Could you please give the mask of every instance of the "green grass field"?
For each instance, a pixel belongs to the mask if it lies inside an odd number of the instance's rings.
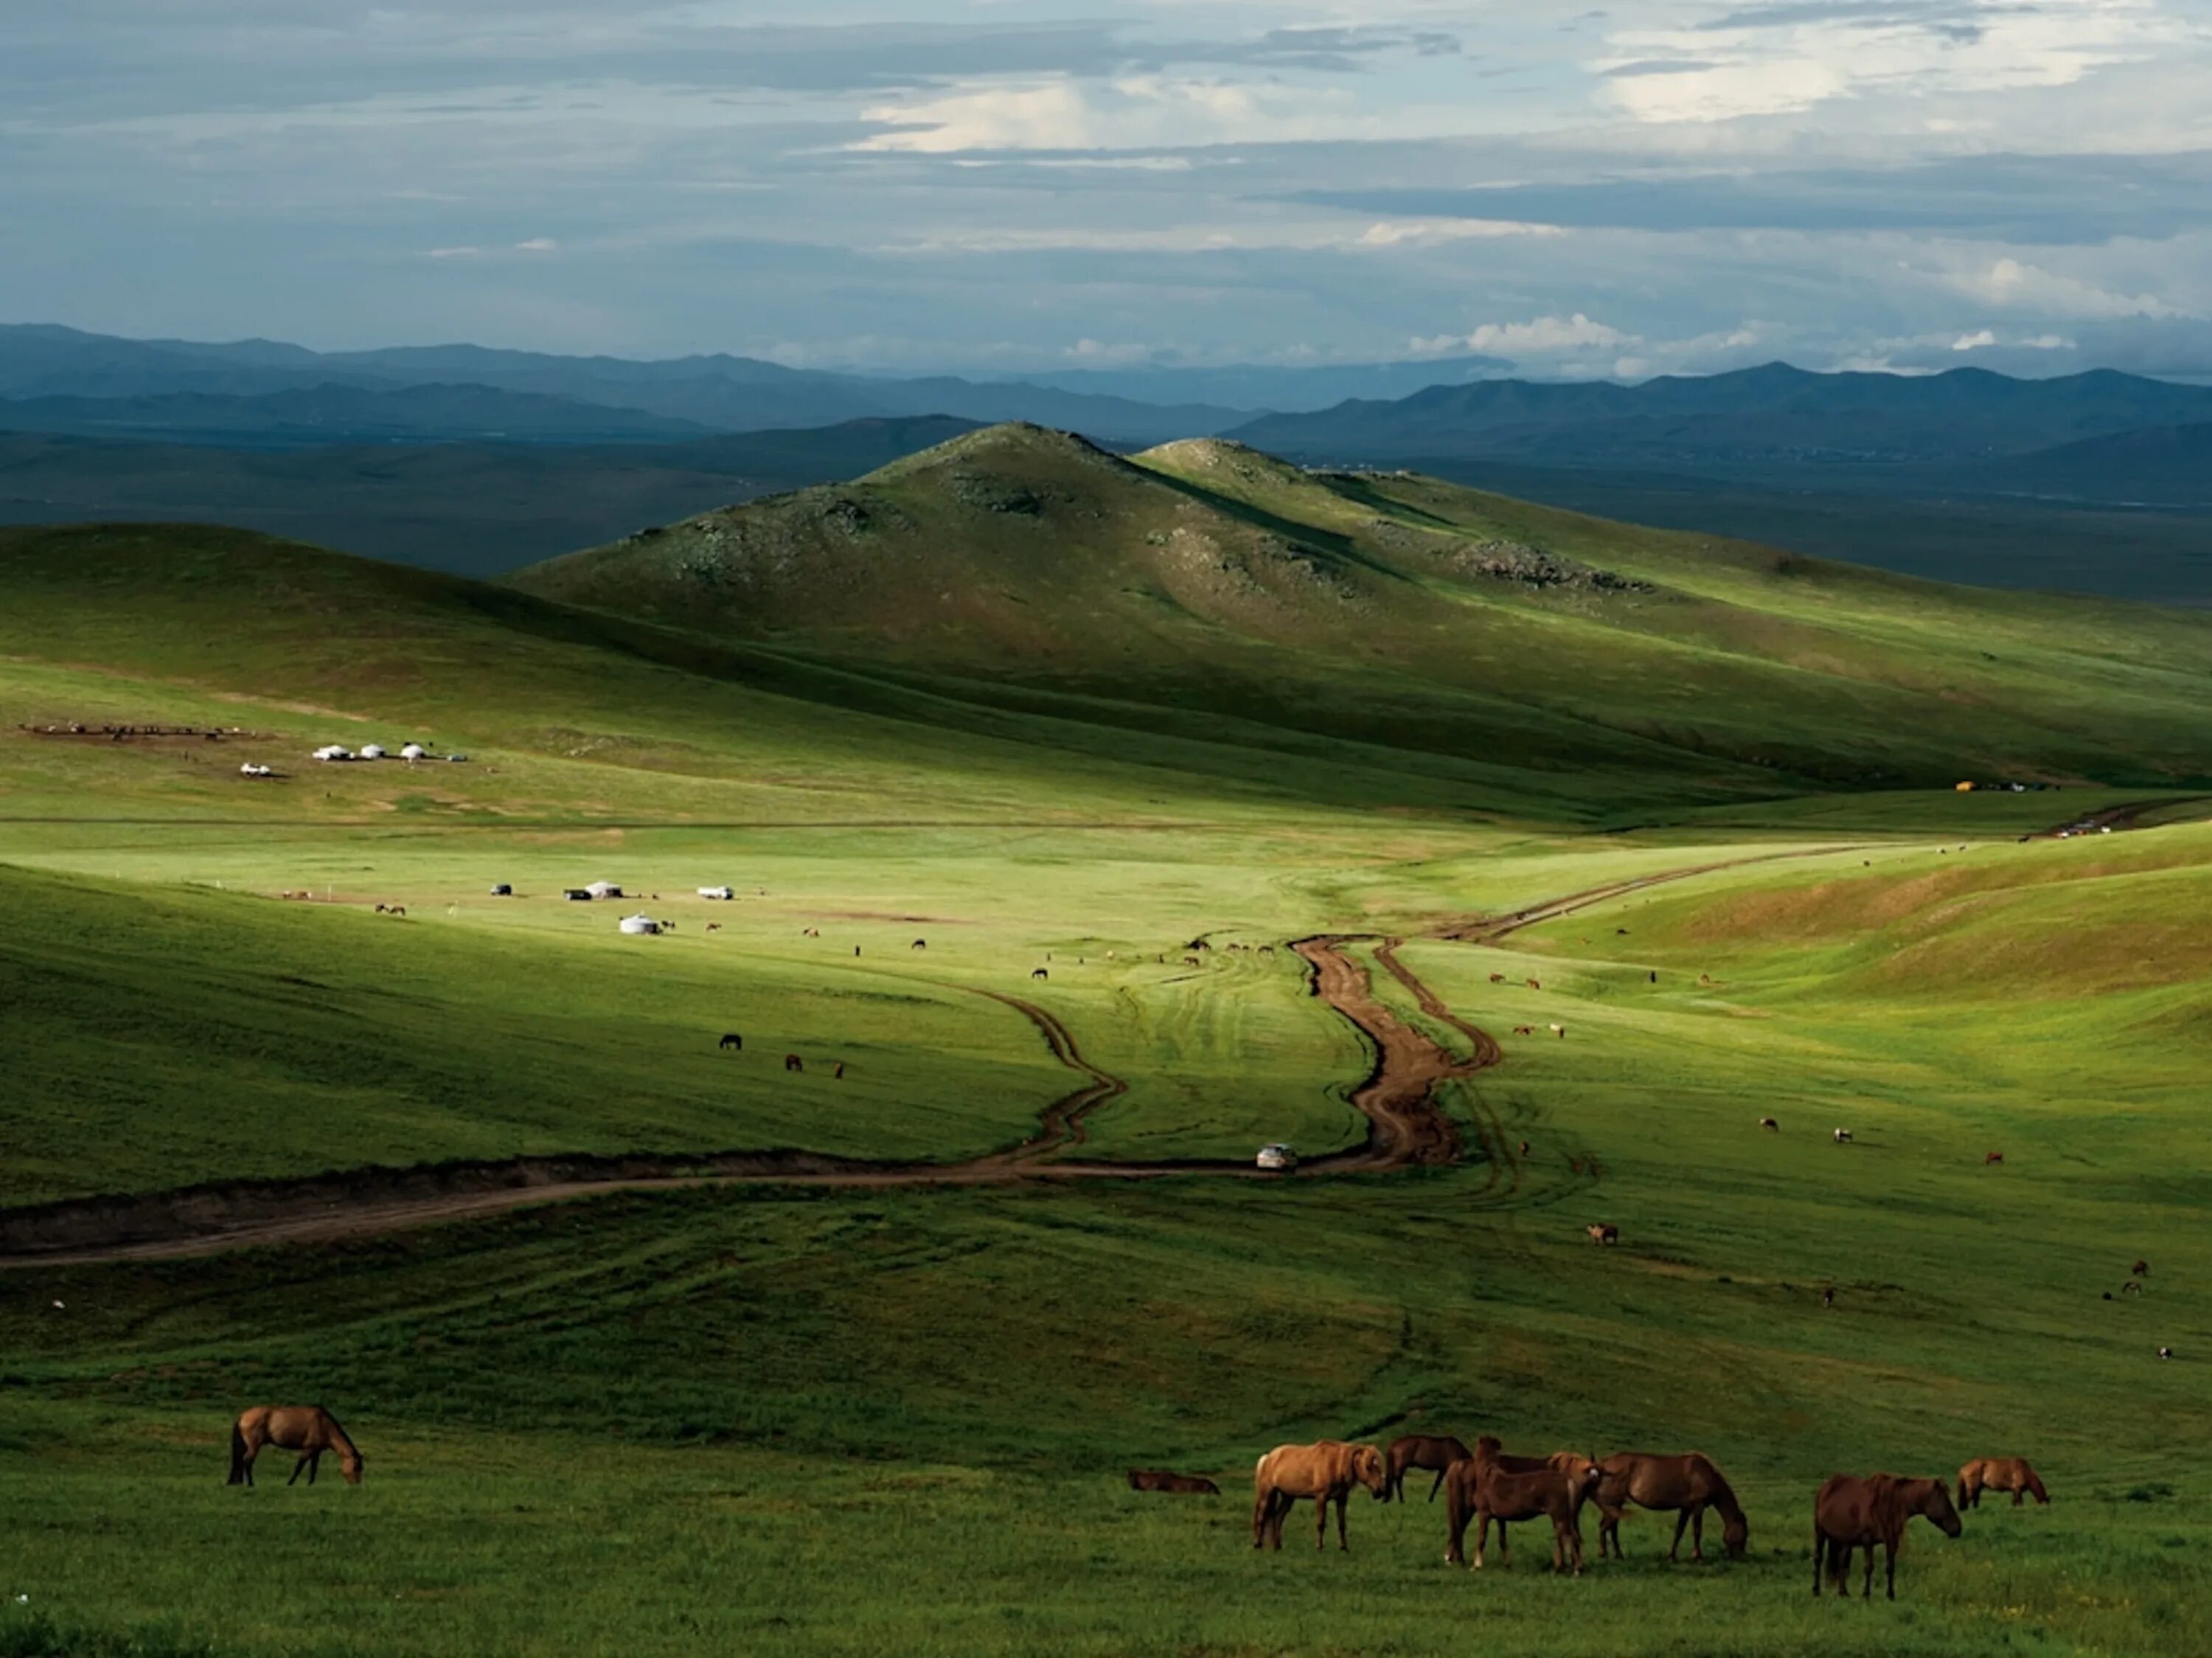
[[[1382,634],[1431,612],[1461,631],[1430,655],[1378,659],[1325,607],[1268,641],[1221,613],[1146,636],[1108,603],[1094,631],[1133,648],[1116,678],[953,650],[924,629],[898,650],[634,606],[631,618],[210,530],[0,534],[0,1208],[471,1159],[780,1148],[950,1165],[1017,1143],[1082,1077],[1006,997],[1033,1001],[1125,1088],[1045,1163],[1240,1158],[1279,1138],[1311,1156],[1358,1142],[1367,1041],[1308,988],[1290,940],[1344,933],[1385,1007],[1461,1055],[1468,1043],[1380,966],[1376,942],[1505,1057],[1440,1095],[1468,1149],[1453,1167],[1266,1181],[1212,1173],[844,1188],[747,1184],[625,1192],[415,1228],[159,1259],[0,1263],[0,1654],[1079,1653],[2180,1653],[2203,1649],[2212,1506],[2212,1175],[2203,1164],[2212,845],[2197,624],[2125,607],[1950,591],[1824,567],[1786,579],[1747,554],[1484,503],[1506,538],[1686,594],[1626,615],[1588,594],[1380,586],[1374,521],[1475,511],[1418,479],[1328,485],[1188,449],[1152,456],[1258,536],[1332,535]],[[1351,1556],[1314,1553],[1301,1507],[1279,1557],[1249,1547],[1250,1466],[1280,1441],[1496,1431],[1516,1450],[1705,1449],[1729,1472],[1751,1516],[1748,1559],[1666,1566],[1667,1516],[1635,1514],[1626,1560],[1554,1578],[1533,1528],[1480,1576],[1444,1568],[1443,1505],[1353,1503]],[[1893,1607],[1810,1598],[1810,1496],[1832,1471],[1942,1473],[1986,1454],[2032,1457],[2054,1503],[1972,1512],[1960,1541],[1915,1530]],[[368,1453],[363,1485],[224,1484],[229,1419],[258,1400],[326,1403]],[[915,519],[1053,483],[968,451],[945,497],[911,463],[872,489]],[[314,765],[313,745],[420,736],[467,764]],[[73,739],[23,728],[67,722],[242,726],[225,741]],[[1616,649],[1664,656],[1687,719],[1656,724]],[[1902,776],[1826,788],[1776,753],[1881,762],[1893,736]],[[1968,794],[1905,781],[2004,769],[2064,790]],[[1130,1466],[1212,1474],[1220,1497],[1138,1496]],[[965,546],[976,590],[1023,591],[988,538]],[[2100,811],[2142,826],[2064,840],[2020,838]],[[1160,642],[1178,628],[1226,652],[1202,673]],[[561,889],[601,877],[645,898],[573,905]],[[1942,677],[1964,628],[2000,660]],[[629,938],[615,919],[641,907],[678,930]]]

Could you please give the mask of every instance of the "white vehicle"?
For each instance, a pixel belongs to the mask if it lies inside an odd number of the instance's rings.
[[[716,887],[702,887],[696,889],[698,897],[704,899],[729,901],[734,899],[734,890],[730,887],[726,885]]]
[[[1270,1143],[1260,1148],[1255,1159],[1256,1166],[1261,1169],[1274,1170],[1288,1170],[1297,1167],[1297,1156],[1291,1146],[1283,1143]]]
[[[354,758],[351,751],[341,745],[327,745],[314,751],[313,758],[319,761],[331,762],[350,761]]]

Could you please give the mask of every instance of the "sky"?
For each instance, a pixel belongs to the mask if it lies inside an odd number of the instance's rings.
[[[1296,366],[1484,355],[1533,376],[1637,378],[1785,359],[1807,367],[2212,374],[2212,0],[1612,0],[1594,8],[1468,0],[73,0],[0,6],[0,317],[143,336],[286,338],[324,349],[452,341],[641,357],[727,350],[805,367],[991,373],[1252,363]]]

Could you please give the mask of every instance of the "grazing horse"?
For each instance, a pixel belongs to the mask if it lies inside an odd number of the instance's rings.
[[[1047,969],[1039,967],[1033,970],[1030,976],[1032,981],[1042,981],[1048,979],[1048,972]]]
[[[1815,1502],[1813,1593],[1819,1596],[1824,1568],[1838,1595],[1848,1598],[1847,1578],[1853,1548],[1867,1551],[1863,1598],[1870,1598],[1875,1547],[1878,1542],[1886,1552],[1887,1598],[1894,1600],[1894,1562],[1910,1519],[1917,1515],[1929,1520],[1949,1538],[1956,1539],[1964,1528],[1947,1484],[1942,1479],[1903,1478],[1879,1472],[1864,1478],[1833,1475],[1820,1488]]]
[[[1437,1472],[1428,1500],[1433,1501],[1451,1465],[1473,1455],[1467,1446],[1455,1437],[1413,1435],[1398,1437],[1387,1447],[1384,1454],[1389,1496],[1401,1502],[1405,1473],[1415,1468]]]
[[[722,1051],[734,1050],[742,1051],[744,1044],[742,1035],[736,1033],[729,1033],[722,1035],[717,1047]]]
[[[926,939],[917,938],[910,944],[910,950],[916,951],[921,951],[927,949]]]
[[[1745,1558],[1748,1538],[1747,1521],[1729,1483],[1711,1460],[1699,1452],[1664,1455],[1633,1452],[1617,1454],[1601,1461],[1601,1478],[1595,1496],[1601,1511],[1600,1554],[1622,1557],[1618,1526],[1629,1503],[1654,1511],[1677,1510],[1679,1517],[1668,1560],[1675,1561],[1686,1526],[1692,1533],[1693,1560],[1702,1560],[1702,1518],[1708,1505],[1722,1516],[1723,1543],[1731,1558]]]
[[[1534,1027],[1526,1025],[1514,1027],[1513,1033],[1516,1036],[1532,1036],[1534,1033]]]
[[[1833,1131],[1833,1137],[1836,1143],[1839,1144],[1850,1143],[1853,1138],[1851,1130],[1838,1128]]]
[[[841,1060],[834,1062],[832,1072],[833,1079],[842,1080],[845,1072],[845,1062]]]
[[[1280,1550],[1284,1520],[1297,1500],[1308,1497],[1316,1503],[1317,1549],[1325,1548],[1328,1511],[1332,1501],[1336,1506],[1340,1551],[1349,1551],[1346,1532],[1346,1506],[1352,1486],[1363,1484],[1377,1501],[1387,1501],[1389,1489],[1382,1453],[1372,1445],[1325,1440],[1309,1445],[1283,1444],[1261,1457],[1255,1466],[1254,1547]]]
[[[316,1482],[320,1454],[331,1450],[339,1455],[342,1474],[348,1484],[361,1484],[364,1458],[332,1416],[320,1405],[287,1407],[259,1405],[246,1409],[234,1421],[228,1484],[253,1485],[252,1463],[264,1444],[300,1454],[289,1484],[295,1483],[304,1469],[311,1484]]]
[[[800,1056],[787,1052],[783,1060],[784,1068],[787,1072],[804,1072],[804,1062]]]
[[[1608,1223],[1595,1223],[1585,1227],[1586,1233],[1594,1243],[1602,1246],[1617,1244],[1619,1237],[1617,1226]]]
[[[2003,1154],[1999,1151],[1990,1151],[1985,1155],[1984,1165],[2002,1165],[2004,1161]]]
[[[1978,1508],[1984,1490],[2013,1493],[2013,1506],[2021,1506],[2026,1496],[2033,1495],[2040,1507],[2050,1502],[2046,1488],[2038,1474],[2024,1458],[1978,1458],[1962,1466],[1958,1477],[1957,1505],[1960,1509]]]
[[[2147,1259],[2137,1259],[2130,1269],[2132,1276],[2139,1277],[2148,1276],[2151,1270]]]
[[[1602,1474],[1597,1464],[1578,1454],[1562,1452],[1544,1459],[1506,1456],[1495,1436],[1479,1438],[1474,1455],[1449,1469],[1445,1482],[1448,1508],[1448,1564],[1467,1564],[1463,1539],[1469,1518],[1478,1521],[1473,1570],[1482,1567],[1490,1524],[1498,1525],[1501,1558],[1510,1565],[1505,1528],[1508,1523],[1547,1516],[1554,1525],[1553,1570],[1566,1570],[1571,1557],[1575,1576],[1583,1570],[1578,1516],[1583,1503],[1595,1489]]]
[[[1503,984],[1506,976],[1502,972],[1492,972],[1489,976],[1489,983],[1493,984]]]
[[[1528,988],[1533,991],[1540,991],[1541,987],[1540,984],[1538,980],[1532,978],[1525,981]]]
[[[1760,1118],[1759,1125],[1763,1129],[1778,1132],[1778,1123],[1777,1119],[1770,1116]]]
[[[707,923],[704,930],[707,934],[718,933],[721,929],[721,923]]]
[[[1127,1472],[1128,1487],[1134,1491],[1194,1495],[1220,1495],[1219,1487],[1211,1479],[1204,1477],[1179,1474],[1162,1470],[1132,1470]]]
[[[1553,1022],[1547,1027],[1552,1033],[1563,1040],[1566,1034],[1566,1028],[1564,1025]]]

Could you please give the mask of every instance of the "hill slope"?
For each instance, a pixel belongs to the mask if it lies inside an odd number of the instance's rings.
[[[844,485],[763,500],[550,563],[511,578],[525,591],[927,681],[989,682],[1003,695],[1109,697],[1543,775],[1601,773],[1630,793],[1772,791],[1774,774],[1853,786],[1934,783],[1994,771],[2149,783],[2212,771],[2212,744],[2197,717],[2212,623],[2124,607],[1953,588],[1690,535],[1635,529],[1402,474],[1311,474],[1235,444],[1197,439],[1121,460],[1069,435],[1004,426],[967,435]]]

